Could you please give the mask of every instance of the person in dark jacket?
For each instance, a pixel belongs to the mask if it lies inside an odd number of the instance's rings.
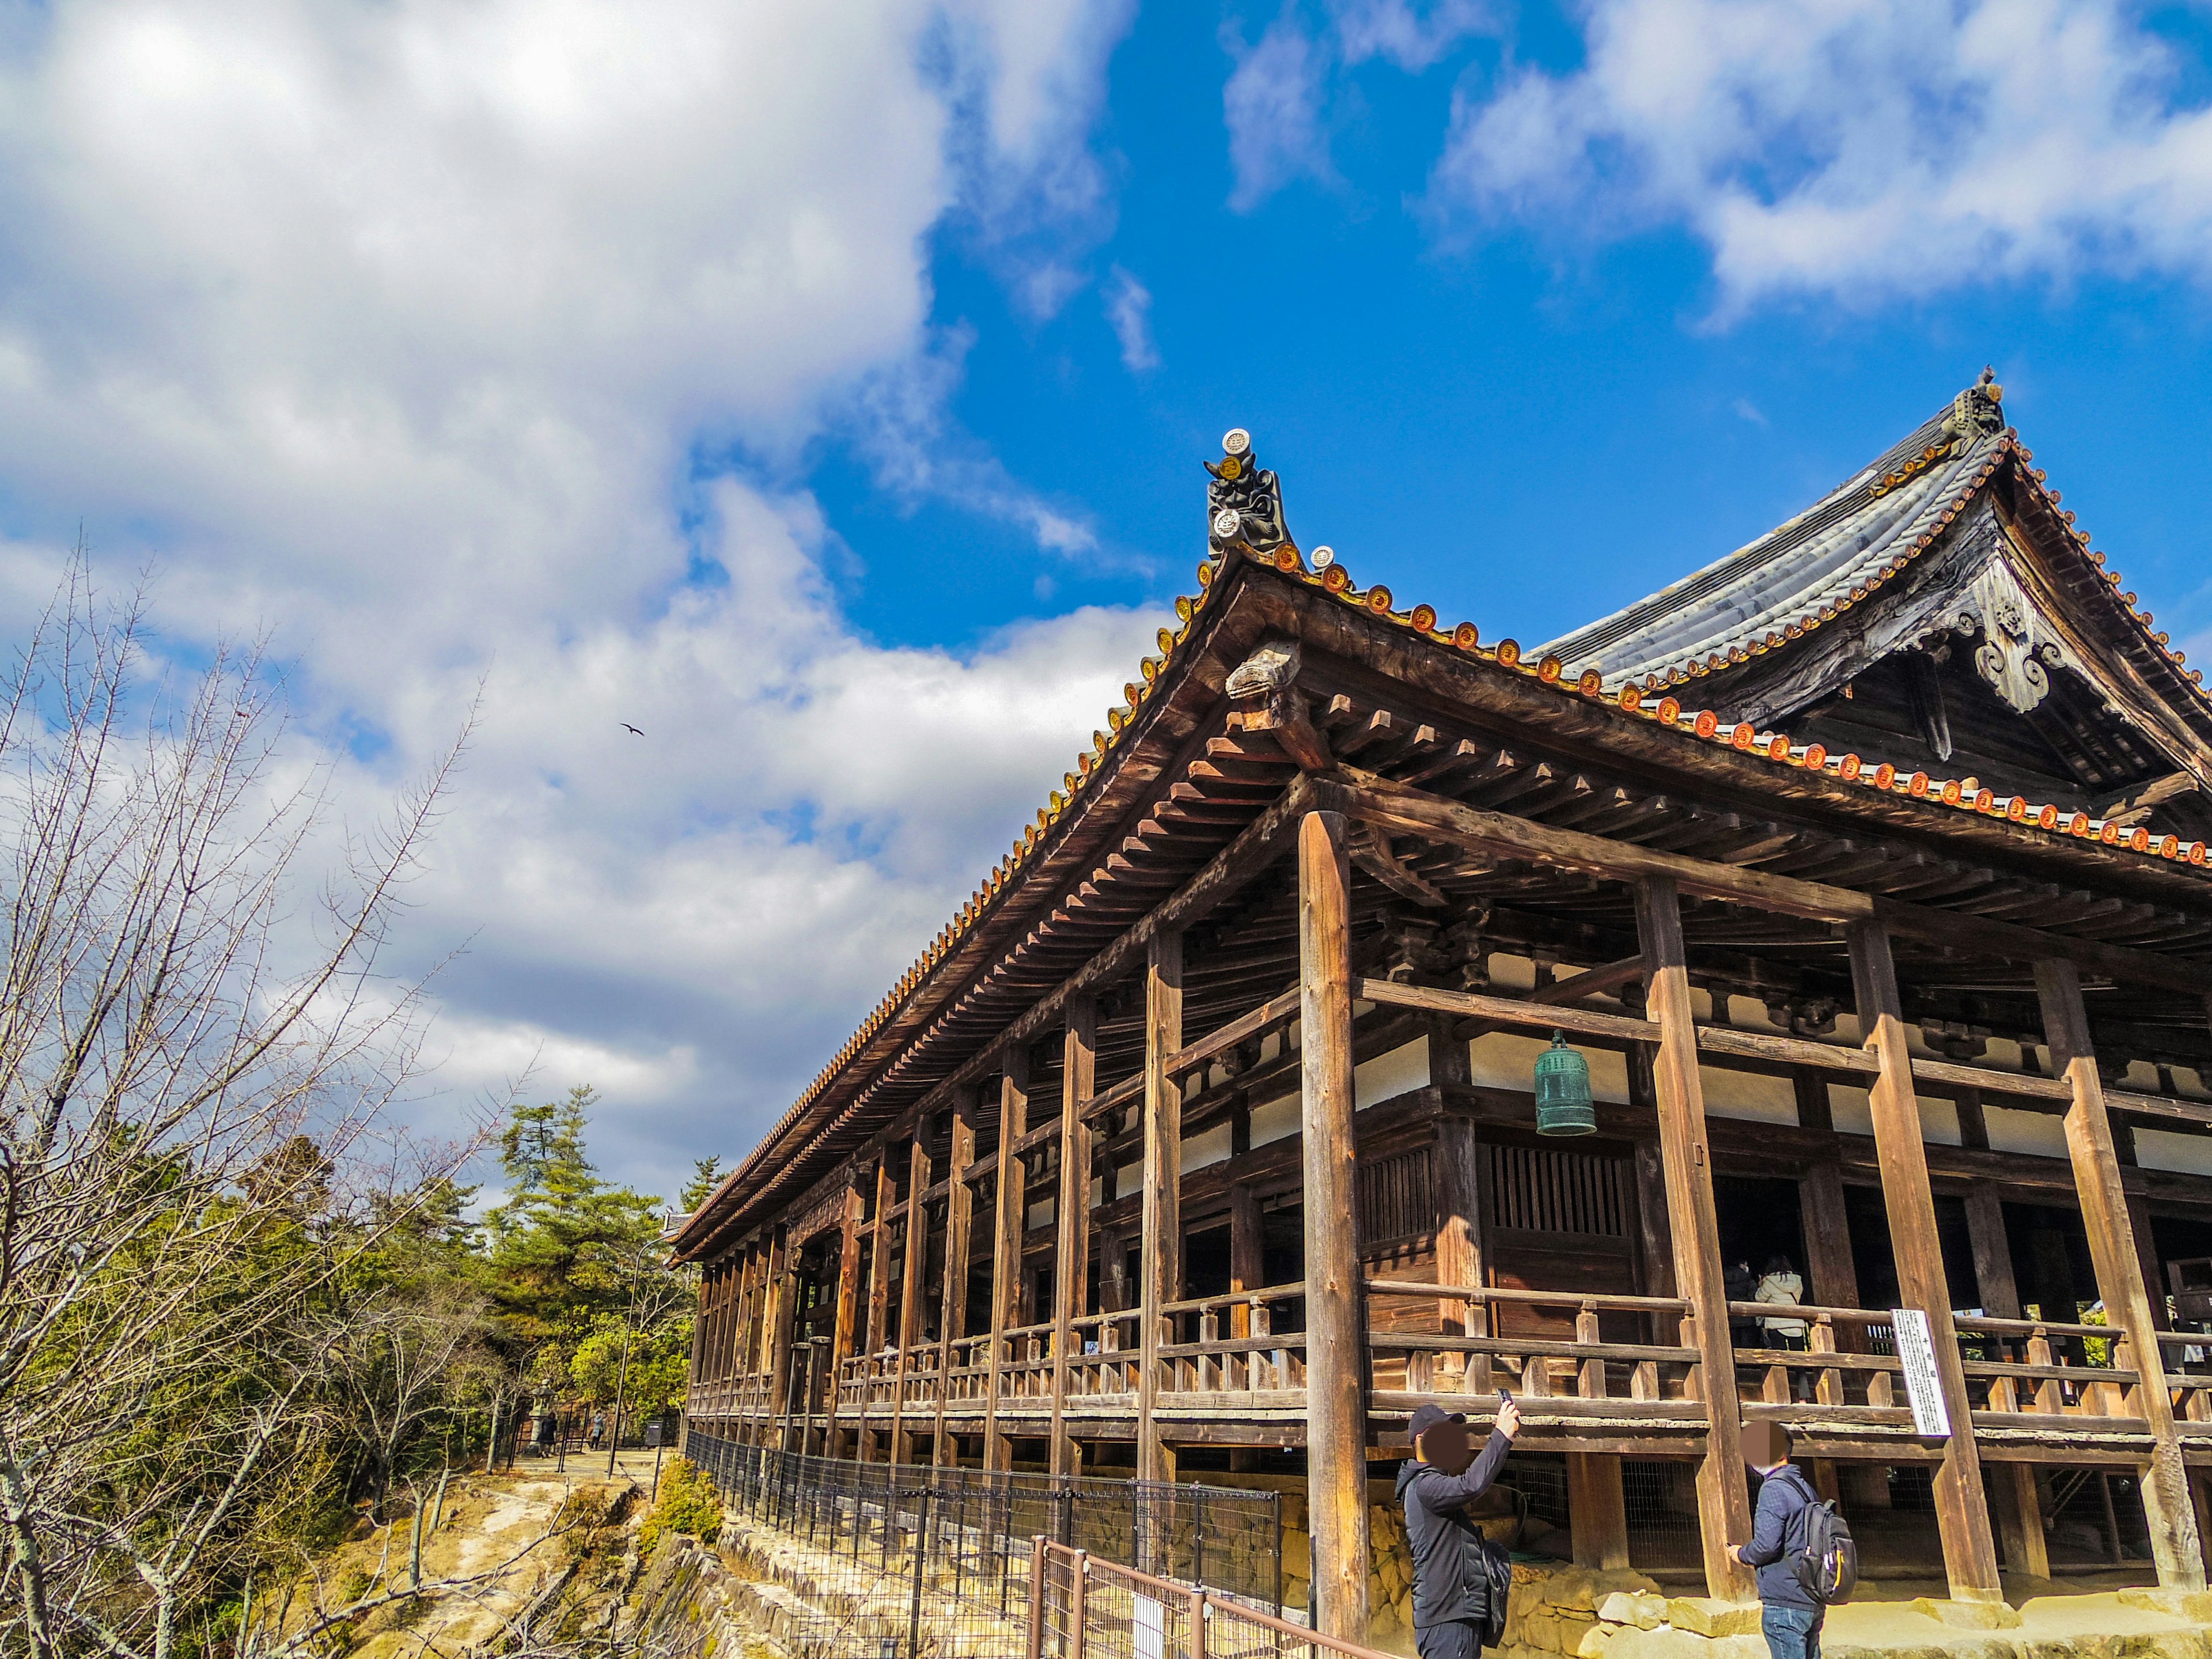
[[[1483,1622],[1488,1611],[1489,1582],[1480,1548],[1481,1533],[1465,1507],[1487,1491],[1501,1468],[1520,1424],[1518,1407],[1510,1399],[1500,1402],[1494,1429],[1479,1455],[1473,1454],[1463,1417],[1431,1402],[1418,1407],[1410,1421],[1415,1455],[1401,1468],[1395,1491],[1403,1505],[1413,1564],[1413,1614],[1419,1659],[1480,1659]]]
[[[1762,1628],[1772,1659],[1819,1659],[1825,1608],[1813,1598],[1798,1572],[1797,1561],[1807,1548],[1807,1514],[1820,1500],[1804,1473],[1789,1462],[1788,1432],[1778,1423],[1755,1422],[1743,1425],[1741,1440],[1745,1462],[1762,1476],[1751,1540],[1729,1551],[1741,1563],[1755,1569],[1762,1611]]]

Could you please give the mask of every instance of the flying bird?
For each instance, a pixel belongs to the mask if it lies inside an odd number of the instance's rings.
[[[620,722],[624,730],[633,734],[641,737],[645,735],[641,730],[626,721]]]

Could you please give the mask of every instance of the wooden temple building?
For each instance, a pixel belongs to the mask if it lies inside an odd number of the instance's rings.
[[[1403,1455],[1409,1410],[1439,1397],[1486,1419],[1507,1386],[1527,1408],[1522,1454],[1563,1462],[1574,1556],[1591,1566],[1631,1564],[1624,1467],[1674,1470],[1711,1595],[1749,1593],[1723,1547],[1748,1533],[1740,1424],[1773,1418],[1846,1506],[1912,1487],[1956,1598],[1995,1597],[2000,1572],[2051,1573],[2048,1505],[2081,1469],[2118,1471],[2126,1531],[2166,1585],[2202,1587],[2212,1455],[2212,700],[2031,460],[1988,377],[1790,524],[1625,611],[1540,647],[1451,621],[1291,538],[1278,485],[1239,430],[1209,469],[1207,558],[1121,708],[999,866],[786,1115],[672,1239],[704,1276],[688,1402],[689,1431],[839,1457],[1170,1479],[1273,1469],[1307,1483],[1316,1625],[1357,1635],[1368,1617],[1369,1464]],[[1590,1066],[1595,1132],[1540,1135],[1530,1079],[1558,1032]],[[1777,1254],[1801,1273],[1801,1302],[1751,1306],[1731,1269]],[[1922,1418],[1912,1410],[1898,1309],[1926,1316]]]

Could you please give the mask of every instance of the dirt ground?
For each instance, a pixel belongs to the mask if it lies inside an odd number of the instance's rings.
[[[621,1559],[628,1553],[652,1480],[651,1456],[626,1454],[611,1481],[603,1455],[596,1460],[569,1460],[566,1473],[525,1461],[513,1474],[455,1474],[433,1529],[426,1516],[422,1561],[426,1595],[374,1609],[354,1622],[348,1659],[447,1659],[489,1638],[574,1563],[570,1594],[587,1598],[620,1594]],[[315,1565],[323,1604],[330,1607],[407,1583],[413,1516],[403,1514],[390,1525],[356,1538]],[[620,1528],[578,1525],[578,1517],[599,1515],[635,1486]],[[314,1596],[303,1581],[283,1621],[287,1630],[296,1630],[312,1615]],[[422,1494],[425,1506],[434,1504],[434,1490]]]

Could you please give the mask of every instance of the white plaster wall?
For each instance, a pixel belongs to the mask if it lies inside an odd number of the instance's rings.
[[[2212,1176],[2212,1137],[2181,1134],[2137,1127],[2135,1133],[2138,1164],[2148,1168]]]
[[[1231,1154],[1231,1126],[1224,1121],[1200,1133],[1186,1139],[1182,1145],[1181,1169],[1185,1174],[1228,1159]]]
[[[1963,1142],[1955,1102],[1948,1100],[1918,1097],[1917,1103],[1922,1122],[1922,1137],[1925,1143],[1960,1146]]]
[[[1474,1040],[1470,1047],[1470,1075],[1474,1084],[1527,1093],[1533,1088],[1533,1070],[1537,1057],[1550,1046],[1547,1040],[1512,1032],[1493,1031]]]
[[[2068,1156],[2062,1117],[2055,1114],[2033,1112],[1984,1104],[1984,1115],[1991,1150],[2064,1158]]]
[[[1292,1093],[1251,1108],[1250,1111],[1251,1142],[1255,1147],[1295,1135],[1300,1131],[1302,1118],[1302,1103],[1299,1094]]]
[[[1797,1121],[1794,1088],[1789,1079],[1699,1066],[1706,1111],[1711,1116],[1795,1125]]]
[[[1426,1038],[1414,1040],[1355,1067],[1355,1103],[1358,1109],[1426,1086],[1430,1080]]]

